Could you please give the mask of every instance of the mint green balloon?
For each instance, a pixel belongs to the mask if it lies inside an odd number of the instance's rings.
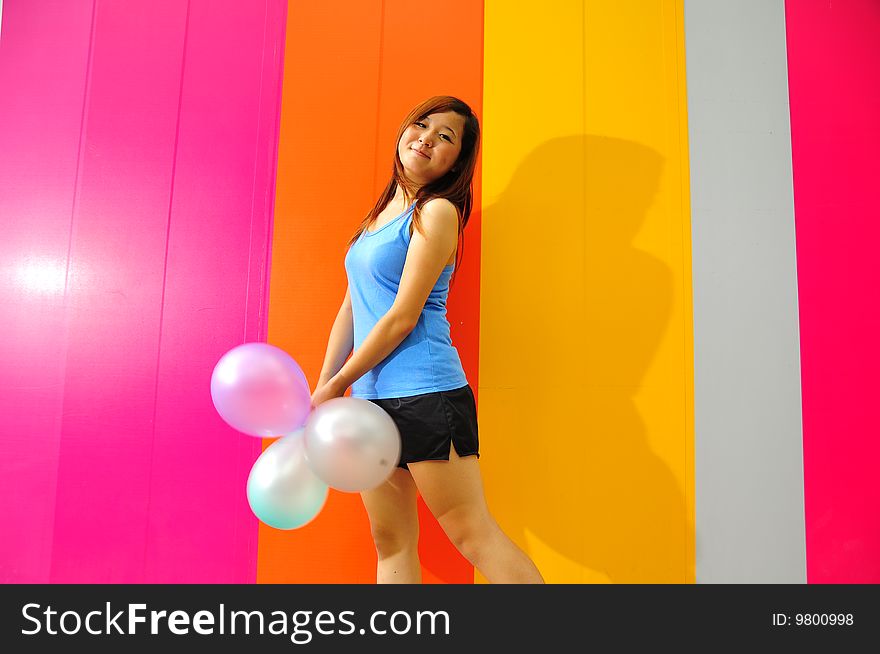
[[[311,522],[324,507],[330,488],[313,473],[304,459],[303,430],[301,429],[275,441],[260,456],[253,465],[247,481],[247,497],[251,509],[258,519],[269,526],[283,530],[297,529]]]

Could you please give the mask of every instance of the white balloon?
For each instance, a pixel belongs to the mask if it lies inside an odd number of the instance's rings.
[[[341,397],[329,400],[319,405],[309,417],[304,428],[304,444],[306,461],[317,476],[332,488],[346,492],[357,492],[374,488],[384,482],[393,472],[399,461],[401,446],[399,431],[391,417],[378,405],[360,398]]]
[[[305,525],[315,518],[325,504],[329,491],[328,486],[313,473],[304,459],[303,430],[301,429],[276,441],[264,450],[253,466],[247,481],[247,498],[252,511],[265,524],[283,530],[294,529]]]

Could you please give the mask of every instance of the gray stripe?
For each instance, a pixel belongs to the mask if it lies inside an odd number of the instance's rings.
[[[785,29],[783,0],[685,0],[685,21],[692,220],[695,376],[696,579],[698,583],[806,583],[806,572],[797,283]]]

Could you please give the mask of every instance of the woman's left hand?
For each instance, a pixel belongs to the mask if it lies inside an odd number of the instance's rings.
[[[333,378],[323,385],[319,386],[311,396],[311,404],[312,408],[316,408],[322,403],[328,400],[343,396],[347,387],[343,386],[336,378]]]

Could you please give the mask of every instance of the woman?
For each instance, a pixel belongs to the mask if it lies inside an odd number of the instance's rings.
[[[544,583],[532,560],[503,533],[487,508],[480,474],[475,400],[450,337],[445,304],[459,244],[472,207],[472,183],[480,140],[479,122],[469,106],[450,95],[430,98],[412,110],[399,127],[393,173],[387,187],[351,239],[345,261],[349,285],[330,334],[322,371],[312,399],[313,406],[342,395],[351,384],[353,397],[369,399],[388,412],[400,430],[402,446],[400,463],[394,473],[379,487],[360,493],[367,511],[378,556],[377,583],[421,583],[418,544],[417,490],[456,548],[492,583]]]

